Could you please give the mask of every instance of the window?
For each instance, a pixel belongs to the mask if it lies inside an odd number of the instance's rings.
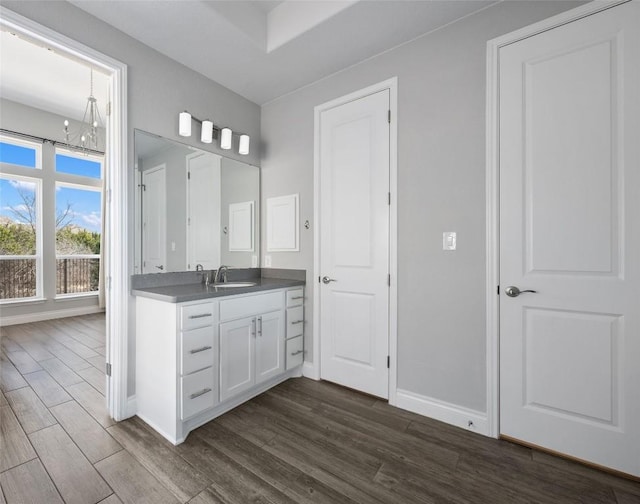
[[[16,300],[42,297],[42,234],[41,230],[42,202],[42,189],[41,178],[26,176],[36,174],[33,170],[41,168],[41,148],[38,144],[21,141],[14,141],[0,136],[0,300]]]
[[[49,297],[64,297],[96,294],[99,284],[102,213],[102,186],[103,158],[56,148],[49,144],[42,145],[38,143],[0,135],[0,303],[24,301]],[[51,258],[45,264],[52,264],[55,256],[56,271],[43,272],[43,257]]]

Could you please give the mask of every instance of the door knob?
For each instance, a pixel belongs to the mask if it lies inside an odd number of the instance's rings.
[[[522,293],[535,293],[538,291],[532,290],[520,290],[518,287],[514,286],[510,286],[505,289],[505,291],[506,295],[510,297],[517,297]]]
[[[157,269],[162,270],[164,269],[163,265],[159,265],[161,266],[155,266]]]
[[[329,284],[330,282],[334,282],[338,281],[327,276],[325,276],[322,278],[322,282],[325,284]]]

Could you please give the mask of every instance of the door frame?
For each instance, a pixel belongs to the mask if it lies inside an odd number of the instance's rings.
[[[397,401],[397,240],[397,121],[398,77],[388,79],[314,107],[314,211],[313,215],[314,233],[313,303],[312,301],[313,315],[312,329],[313,339],[313,362],[305,361],[303,367],[303,375],[316,380],[320,380],[320,284],[315,280],[321,276],[320,265],[320,118],[322,112],[388,89],[390,100],[389,105],[391,113],[389,147],[389,189],[391,196],[389,219],[389,271],[390,275],[389,302],[389,354],[390,358],[389,377],[389,404],[395,405]]]
[[[119,241],[111,238],[128,236],[127,107],[127,65],[66,36],[0,5],[0,24],[65,53],[110,72],[109,100],[111,104],[111,111],[107,134],[108,140],[105,155],[106,176],[104,180],[105,215],[106,223],[105,272],[105,295],[107,302],[106,327],[107,335],[107,362],[111,364],[112,374],[107,381],[107,404],[110,415],[117,421],[133,415],[136,411],[128,411],[127,381],[128,373],[128,349],[129,249],[119,245]]]
[[[141,193],[140,191],[141,199],[141,210],[139,215],[140,219],[140,233],[136,236],[143,236],[140,241],[141,251],[141,257],[142,259],[140,267],[140,273],[145,275],[145,255],[146,235],[144,231],[145,225],[144,219],[141,217],[145,215],[144,208],[145,210],[145,197],[144,193],[146,192],[145,175],[157,171],[163,171],[164,183],[165,183],[164,206],[165,212],[164,221],[165,238],[163,241],[165,245],[164,256],[164,266],[167,267],[166,234],[167,225],[166,206],[167,201],[166,184],[166,175],[167,171],[166,167],[166,163],[161,163],[147,170],[140,172]]]
[[[500,300],[496,290],[500,284],[500,259],[499,255],[500,245],[500,215],[499,182],[500,178],[499,159],[499,49],[505,46],[597,13],[630,0],[612,0],[592,2],[491,40],[487,41],[486,90],[486,239],[486,382],[488,436],[496,438],[500,436],[499,382],[500,350],[499,345],[500,327],[499,310]]]

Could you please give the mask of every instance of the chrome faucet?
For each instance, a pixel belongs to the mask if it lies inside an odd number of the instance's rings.
[[[222,284],[227,282],[227,275],[228,267],[224,265],[221,265],[218,269],[214,278],[214,284],[220,283],[222,280]]]

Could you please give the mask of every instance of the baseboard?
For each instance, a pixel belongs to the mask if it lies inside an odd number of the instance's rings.
[[[136,397],[135,395],[127,397],[127,401],[125,414],[125,418],[129,418],[135,416],[137,412],[137,408]]]
[[[409,391],[398,389],[396,393],[396,407],[403,409],[428,417],[474,432],[490,437],[487,415],[484,413],[462,407],[449,403],[414,393]]]
[[[24,314],[8,316],[2,316],[0,322],[0,326],[6,326],[29,323],[47,320],[86,315],[104,312],[104,309],[96,305],[94,306],[90,306],[71,308]]]
[[[320,375],[319,370],[315,364],[308,362],[304,362],[302,368],[302,374],[303,376],[317,381],[320,380]]]

